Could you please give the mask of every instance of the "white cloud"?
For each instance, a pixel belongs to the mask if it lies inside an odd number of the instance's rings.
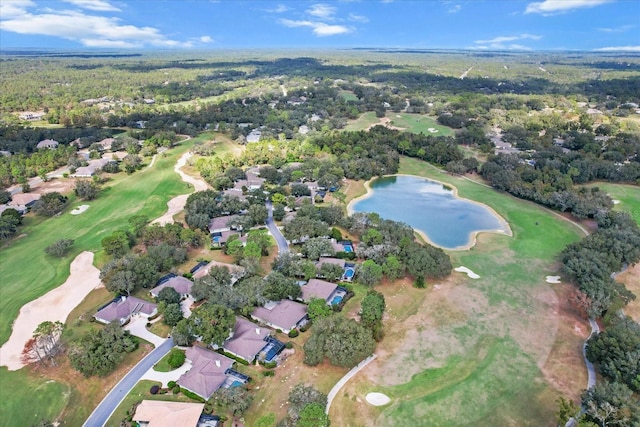
[[[0,22],[0,29],[21,34],[29,34],[59,37],[79,42],[88,47],[141,47],[145,46],[166,47],[191,47],[193,42],[183,42],[166,38],[159,29],[151,27],[139,27],[121,23],[121,18],[90,15],[83,12],[66,10],[60,11],[48,11],[38,14],[32,14],[23,9],[21,14],[14,14],[5,19],[4,13]]]
[[[625,32],[631,29],[635,28],[635,26],[633,25],[623,25],[619,27],[609,28],[597,28],[597,30],[601,32],[614,33],[618,33]]]
[[[281,24],[291,28],[300,27],[307,27],[312,28],[313,33],[318,36],[328,36],[348,33],[352,31],[352,28],[346,26],[340,25],[333,25],[320,22],[316,22],[304,20],[296,20],[282,19],[278,21]]]
[[[336,9],[335,7],[325,4],[317,3],[319,4],[313,4],[306,12],[310,15],[325,20],[333,20]]]
[[[597,51],[624,52],[640,52],[640,46],[615,46],[611,47],[606,47],[595,49],[593,50]]]
[[[448,13],[452,13],[451,14],[459,12],[462,8],[462,6],[458,4],[455,5],[448,9]]]
[[[478,40],[473,43],[480,44],[497,44],[512,41],[529,39],[532,40],[538,40],[542,38],[542,36],[524,33],[523,34],[512,36],[504,36],[496,37],[492,39],[488,40]]]
[[[0,4],[0,18],[5,19],[22,15],[26,13],[26,9],[29,7],[35,6],[34,2],[30,0],[3,0]]]
[[[112,5],[108,1],[102,0],[62,0],[65,2],[70,3],[81,8],[96,11],[113,11],[115,12],[122,10]]]
[[[212,43],[214,40],[209,36],[201,36],[198,40],[203,43]]]
[[[269,9],[264,10],[269,13],[283,13],[291,9],[285,5],[283,4],[278,4],[275,8]]]
[[[501,36],[486,40],[478,40],[474,42],[476,49],[510,50],[531,50],[531,48],[518,43],[507,43],[523,40],[538,40],[542,38],[541,36],[527,33],[523,33],[523,34],[511,36]]]
[[[364,23],[370,22],[369,21],[369,20],[366,16],[358,15],[351,13],[350,12],[348,20],[352,21]]]
[[[595,7],[596,6],[613,1],[614,0],[543,0],[545,1],[529,3],[526,8],[525,14],[532,13],[538,13],[544,15],[550,15],[567,12],[574,9]]]

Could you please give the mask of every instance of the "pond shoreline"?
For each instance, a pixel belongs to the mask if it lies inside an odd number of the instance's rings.
[[[477,236],[481,233],[489,233],[509,236],[513,238],[513,233],[508,222],[491,207],[481,202],[459,196],[457,187],[452,184],[447,183],[430,178],[409,174],[403,174],[399,173],[386,175],[369,179],[364,184],[367,193],[351,200],[347,206],[347,214],[352,216],[355,212],[353,207],[355,203],[369,198],[373,196],[373,190],[370,185],[373,180],[380,178],[403,176],[417,178],[437,183],[451,189],[453,194],[454,198],[466,201],[488,209],[497,219],[504,229],[482,230],[474,231],[470,233],[468,243],[463,245],[452,248],[443,247],[435,243],[429,238],[425,232],[412,226],[414,232],[431,245],[449,251],[469,250],[477,243]]]

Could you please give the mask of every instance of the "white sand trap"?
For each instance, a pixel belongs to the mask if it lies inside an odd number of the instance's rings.
[[[399,115],[396,115],[397,118],[401,118],[403,116]]]
[[[150,222],[153,224],[157,223],[163,226],[170,223],[174,223],[173,216],[182,211],[186,203],[189,194],[176,196],[167,203],[168,208],[167,212],[160,217]],[[174,171],[180,175],[182,180],[193,185],[196,191],[203,191],[209,188],[205,180],[194,178],[181,171],[181,167],[185,166],[188,160],[193,154],[188,152],[183,154],[174,167]]]
[[[613,204],[615,205],[620,204],[620,200],[614,199],[612,199]]]
[[[431,133],[438,133],[439,131],[437,129],[433,128],[428,128],[427,130]]]
[[[12,371],[17,370],[25,366],[21,361],[21,353],[26,342],[31,338],[34,331],[41,322],[48,321],[59,321],[64,323],[72,310],[79,305],[90,292],[101,285],[99,275],[100,271],[93,264],[94,253],[85,251],[78,255],[72,262],[70,266],[70,274],[68,278],[63,284],[37,299],[26,304],[21,308],[12,328],[12,333],[9,339],[0,349],[0,365],[6,366]]]
[[[467,274],[469,278],[476,279],[480,278],[480,276],[468,268],[463,266],[461,266],[454,269],[454,270],[458,272],[465,273]]]
[[[390,403],[391,399],[386,395],[381,393],[375,392],[371,393],[366,394],[366,399],[368,403],[374,406],[382,406],[387,404]]]
[[[88,205],[82,205],[74,209],[69,213],[73,215],[78,215],[86,211],[90,206]]]
[[[548,283],[557,284],[561,283],[560,278],[562,277],[560,276],[546,276],[546,282]]]

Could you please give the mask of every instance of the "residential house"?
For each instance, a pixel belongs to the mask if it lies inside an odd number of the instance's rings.
[[[41,198],[41,194],[31,193],[18,193],[13,195],[12,196],[12,200],[8,203],[8,207],[16,210],[25,212],[35,204]]]
[[[135,297],[127,297],[123,296],[116,299],[100,309],[93,317],[100,322],[106,324],[117,321],[121,324],[125,324],[130,318],[139,316],[147,318],[157,314],[157,305],[140,299]]]
[[[205,405],[204,403],[193,403],[150,400],[143,400],[137,407],[134,415],[132,419],[141,427],[173,427],[177,426],[188,427],[197,427]]]
[[[257,129],[253,129],[246,137],[246,142],[249,143],[255,143],[260,141],[261,135],[261,130]]]
[[[157,298],[161,290],[168,287],[174,289],[183,299],[186,298],[191,297],[191,289],[193,285],[192,281],[184,277],[180,276],[176,276],[169,279],[163,283],[151,289],[150,294],[155,298]]]
[[[335,284],[330,282],[314,278],[309,280],[307,283],[301,286],[301,300],[308,303],[313,298],[323,298],[329,305],[336,295],[339,287]]]
[[[320,269],[323,264],[328,263],[338,265],[342,268],[346,267],[345,266],[346,261],[343,259],[328,257],[320,257],[318,262],[316,263],[316,267]]]
[[[201,278],[207,275],[212,267],[216,266],[221,267],[226,267],[230,271],[232,278],[232,284],[244,276],[246,272],[244,268],[238,265],[225,263],[213,260],[206,265],[197,269],[193,274],[193,279]]]
[[[45,112],[24,112],[20,114],[19,115],[19,119],[22,120],[26,120],[31,121],[36,120],[40,120],[45,116]]]
[[[190,361],[192,366],[186,373],[179,377],[177,383],[182,387],[198,395],[207,400],[220,388],[224,385],[228,378],[228,372],[235,361],[221,354],[200,347],[194,346],[187,349],[186,354],[186,359]]]
[[[48,149],[55,149],[59,146],[59,142],[51,139],[46,139],[41,141],[36,145],[37,149],[47,148]]]
[[[241,235],[237,232],[233,231],[223,231],[221,232],[215,232],[211,234],[212,245],[216,247],[221,247],[225,245],[231,236],[236,235],[238,236],[238,240],[245,246],[247,242],[248,235]]]
[[[102,158],[100,159],[90,160],[87,166],[77,168],[75,173],[70,176],[74,177],[89,177],[93,176],[96,172],[109,163],[113,160]]]
[[[285,299],[278,302],[270,302],[261,307],[256,308],[250,316],[255,320],[261,322],[273,328],[281,330],[286,333],[307,323],[308,319],[307,314],[307,306],[300,303]]]
[[[112,145],[115,140],[114,138],[106,138],[102,140],[97,143],[101,146],[101,150],[111,150],[112,146]]]
[[[269,351],[273,348],[274,342],[278,343],[280,342],[272,338],[270,330],[255,324],[241,317],[236,317],[236,322],[230,338],[226,340],[222,348],[227,352],[248,362],[252,362],[262,353],[265,357],[272,356],[266,360],[270,360],[276,355]],[[281,350],[284,346],[280,345],[278,350]]]

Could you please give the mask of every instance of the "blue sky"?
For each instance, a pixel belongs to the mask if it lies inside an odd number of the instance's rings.
[[[550,0],[530,1],[502,0],[494,1],[472,0],[367,0],[317,1],[165,0],[71,0],[51,1],[29,0],[0,0],[0,50],[21,47],[51,48],[210,49],[256,48],[335,48],[368,47],[436,49],[515,50],[577,50],[640,51],[640,0]]]

